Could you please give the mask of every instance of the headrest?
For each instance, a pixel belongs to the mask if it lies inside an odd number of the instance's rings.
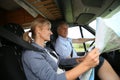
[[[15,34],[20,37],[22,37],[24,32],[24,30],[19,24],[13,23],[10,23],[6,24],[2,27],[9,31]]]
[[[16,35],[17,35],[17,36],[22,38],[24,31],[22,27],[18,24],[14,23],[10,23],[6,24],[2,26],[0,27],[2,27],[6,30]],[[7,46],[16,46],[16,44],[13,43],[8,40],[1,37],[1,41],[0,39],[2,45]],[[11,37],[10,35],[9,38]],[[4,34],[3,33],[3,35],[4,35]],[[18,47],[19,46],[17,46],[17,47]]]
[[[25,49],[37,51],[43,51],[41,50],[40,50],[37,48],[33,46],[27,42],[22,39],[22,38],[10,31],[9,30],[9,29],[2,28],[5,26],[0,26],[0,37],[3,38],[8,41],[12,43],[12,44],[16,44],[16,45],[21,47]],[[18,32],[19,32],[19,31],[18,30]],[[16,32],[15,31],[15,33],[16,33]]]

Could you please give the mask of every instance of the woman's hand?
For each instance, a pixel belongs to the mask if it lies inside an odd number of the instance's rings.
[[[85,58],[84,56],[84,60],[82,61],[84,65],[89,67],[90,68],[94,67],[99,64],[99,56],[100,54],[97,48],[94,49],[87,54]]]
[[[76,62],[79,63],[80,63],[86,58],[84,57],[79,57],[81,58],[76,58]]]
[[[94,49],[90,52],[84,57],[79,59],[79,58],[75,60],[78,60],[78,62],[82,62],[81,63],[72,69],[68,71],[66,71],[66,79],[69,80],[74,80],[75,79],[87,71],[91,68],[94,67],[99,64],[99,55],[100,55],[97,48]]]

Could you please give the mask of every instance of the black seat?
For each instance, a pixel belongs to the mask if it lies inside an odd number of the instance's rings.
[[[49,40],[46,44],[46,46],[54,50],[55,52],[55,48],[54,48],[56,40],[56,36],[52,35],[50,37],[50,42]]]
[[[1,80],[26,80],[24,72],[22,67],[21,60],[21,52],[18,51],[16,47],[15,49],[14,45],[13,47],[11,46],[4,46],[0,48],[0,50],[1,48],[0,53],[4,55],[2,55],[2,61],[1,59],[2,65],[2,73],[0,74],[4,75],[2,77],[4,78],[0,79]]]
[[[31,45],[27,42],[22,39],[22,34],[23,36],[24,31],[20,25],[18,24],[12,23],[10,23],[3,26],[0,26],[0,41],[2,45],[1,47],[0,45],[0,76],[1,74],[0,80],[26,80],[26,79],[23,68],[21,61],[22,50],[25,49],[37,51],[41,51],[42,53],[42,50],[40,50],[37,48]]]
[[[1,39],[0,38],[2,46],[0,48],[0,56],[1,54],[0,59],[0,65],[1,63],[0,69],[0,73],[1,75],[0,80],[26,80],[26,79],[22,66],[21,59],[21,55],[22,47],[21,47],[10,41],[2,37],[0,37]],[[20,37],[21,37],[24,32],[24,31],[20,25],[12,23],[8,24],[7,24],[3,26],[6,30],[8,30],[13,33]],[[6,35],[10,35],[8,34],[6,33]],[[3,33],[2,35],[4,35]],[[9,37],[10,39],[10,36]]]

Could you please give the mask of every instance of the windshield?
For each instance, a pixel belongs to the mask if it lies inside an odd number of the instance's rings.
[[[118,25],[120,22],[120,6],[117,8],[109,14],[106,16],[102,18],[107,21],[108,25],[109,23],[113,25]],[[92,21],[89,25],[91,27],[96,30],[96,20]],[[113,20],[110,20],[111,19]]]

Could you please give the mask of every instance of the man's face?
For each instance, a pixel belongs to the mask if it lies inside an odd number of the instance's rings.
[[[58,34],[63,37],[66,38],[68,34],[68,25],[67,24],[63,24],[59,26],[58,30]]]

